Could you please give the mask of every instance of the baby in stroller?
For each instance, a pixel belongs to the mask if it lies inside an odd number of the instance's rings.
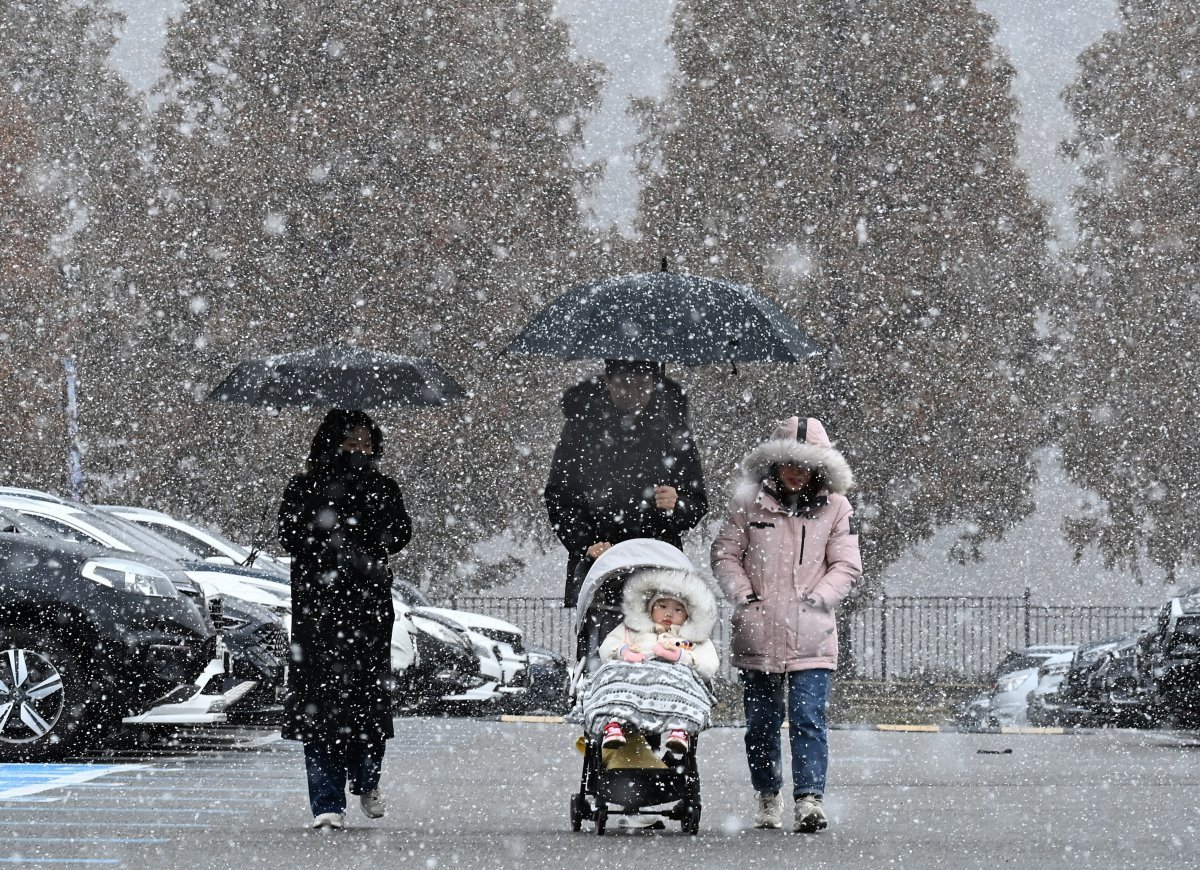
[[[713,697],[708,684],[719,668],[719,657],[710,636],[719,614],[715,597],[682,552],[660,541],[636,539],[616,544],[595,562],[583,584],[577,621],[580,660],[576,672],[575,692],[577,702],[572,718],[584,725],[584,770],[579,793],[572,797],[572,826],[578,831],[581,819],[595,820],[597,833],[602,833],[609,811],[636,816],[645,807],[678,802],[666,815],[680,820],[686,833],[698,830],[700,803],[694,736],[710,725]],[[634,735],[642,752],[662,740],[663,757],[650,756],[647,764],[619,765],[614,758]]]
[[[709,636],[716,614],[716,599],[697,575],[678,569],[644,568],[634,572],[625,583],[622,605],[623,621],[614,628],[600,646],[599,655],[602,662],[619,661],[636,666],[647,662],[666,663],[692,669],[703,681],[710,681],[719,667],[718,653]],[[619,701],[615,704],[612,691],[603,693],[611,704],[612,716],[604,726],[602,744],[603,749],[618,748],[626,744],[625,728],[648,722],[649,729],[657,727],[663,692],[678,691],[678,674],[650,671],[647,680],[638,680],[634,673],[613,677],[633,688],[634,697],[625,700],[638,706],[631,717]],[[687,751],[690,739],[689,731],[698,725],[694,716],[673,716],[665,709],[660,717],[666,735],[663,748],[672,754],[681,756]],[[605,684],[603,667],[597,674],[596,689]]]

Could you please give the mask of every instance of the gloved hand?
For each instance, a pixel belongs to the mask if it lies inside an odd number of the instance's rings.
[[[671,649],[666,647],[660,643],[657,643],[651,652],[655,657],[672,662],[678,662],[682,655],[683,650],[678,648]]]
[[[626,644],[620,647],[618,652],[621,659],[628,663],[640,663],[645,661],[646,655],[634,649],[630,645]]]

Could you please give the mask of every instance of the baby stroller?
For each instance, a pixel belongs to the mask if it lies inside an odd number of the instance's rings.
[[[636,816],[650,813],[679,821],[683,833],[698,834],[701,806],[696,750],[697,740],[692,738],[684,755],[668,764],[649,767],[606,767],[600,735],[584,732],[583,765],[579,791],[570,798],[570,819],[573,832],[581,829],[583,820],[593,821],[597,835],[604,835],[610,815]],[[682,552],[668,544],[650,539],[635,539],[616,544],[592,564],[581,588],[575,620],[577,651],[571,685],[572,707],[578,707],[591,675],[600,667],[599,648],[604,639],[622,620],[621,601],[625,581],[636,568],[671,568],[695,572],[695,568]],[[658,748],[660,734],[643,735],[652,750]]]

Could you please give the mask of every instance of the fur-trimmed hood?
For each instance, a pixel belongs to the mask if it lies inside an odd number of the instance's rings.
[[[793,464],[811,468],[820,481],[822,488],[844,495],[854,486],[854,478],[851,468],[841,453],[832,447],[824,426],[818,419],[810,417],[803,420],[797,417],[792,417],[779,423],[770,438],[749,451],[741,461],[742,486],[759,486],[769,477],[772,466],[778,464]]]
[[[675,569],[646,568],[635,571],[624,584],[622,610],[625,624],[632,631],[651,632],[655,630],[649,611],[653,599],[663,595],[683,602],[689,615],[679,630],[679,637],[697,643],[709,640],[718,616],[716,597],[701,577],[693,572]]]

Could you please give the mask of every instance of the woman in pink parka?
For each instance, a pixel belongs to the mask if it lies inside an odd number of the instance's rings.
[[[835,610],[861,576],[861,559],[852,508],[845,494],[853,485],[853,474],[842,454],[833,448],[819,419],[793,417],[780,423],[770,438],[750,451],[742,461],[744,483],[731,501],[729,514],[711,548],[712,569],[728,598],[737,606],[732,617],[731,663],[741,669],[746,717],[746,750],[756,804],[755,827],[782,828],[782,760],[781,729],[785,716],[789,722],[795,831],[809,833],[827,828],[828,822],[822,806],[828,763],[826,711],[832,671],[836,670],[838,651]]]

